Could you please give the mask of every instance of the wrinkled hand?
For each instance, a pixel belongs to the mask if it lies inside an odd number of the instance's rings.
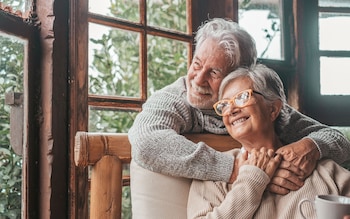
[[[250,157],[242,162],[242,165],[253,165],[259,168],[265,172],[269,177],[270,179],[272,178],[282,159],[282,157],[280,154],[276,154],[276,157],[274,151],[271,149],[267,149],[263,147],[258,151],[257,149],[253,149],[250,153]]]
[[[239,170],[239,168],[243,165],[252,165],[256,166],[264,171],[269,177],[271,179],[274,174],[276,170],[279,166],[282,159],[282,155],[277,154],[276,155],[272,149],[261,148],[260,150],[254,149],[250,152],[250,156],[248,159],[248,153],[247,151],[245,152],[240,156],[235,159],[234,168],[233,172],[230,179],[230,183],[232,183],[236,180]]]
[[[316,166],[317,162],[320,157],[320,154],[317,147],[311,139],[305,138],[298,141],[285,146],[278,149],[276,153],[283,155],[283,160],[281,163],[268,187],[268,190],[275,193],[283,195],[296,190],[303,186],[305,179],[312,173]]]

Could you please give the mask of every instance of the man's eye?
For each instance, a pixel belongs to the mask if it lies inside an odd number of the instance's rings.
[[[198,62],[193,62],[193,67],[196,69],[200,69],[200,63]]]
[[[210,73],[212,78],[217,79],[221,78],[221,74],[220,73],[215,71],[211,71]]]

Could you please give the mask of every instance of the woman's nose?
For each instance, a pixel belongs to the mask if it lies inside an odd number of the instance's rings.
[[[226,113],[224,114],[229,115],[234,115],[240,112],[241,110],[241,108],[237,107],[233,104],[229,104],[231,105],[229,106]]]

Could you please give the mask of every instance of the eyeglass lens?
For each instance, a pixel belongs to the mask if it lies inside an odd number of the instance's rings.
[[[234,101],[237,106],[242,106],[250,99],[250,95],[249,91],[243,91],[234,98]]]
[[[216,105],[216,111],[220,114],[226,114],[226,111],[229,110],[229,109],[233,101],[235,103],[233,104],[239,107],[241,107],[243,106],[249,101],[251,94],[249,91],[244,91],[236,95],[233,99],[229,100],[227,100],[223,101]]]

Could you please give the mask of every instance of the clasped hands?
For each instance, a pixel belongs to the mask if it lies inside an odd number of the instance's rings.
[[[283,195],[287,194],[291,191],[297,190],[304,185],[304,181],[314,170],[320,157],[320,154],[314,142],[311,139],[305,138],[298,141],[282,147],[275,152],[273,150],[264,148],[259,151],[255,149],[251,151],[249,159],[247,153],[242,155],[240,159],[235,159],[234,170],[230,180],[231,184],[237,177],[239,166],[246,164],[255,165],[264,171],[271,179],[270,183],[267,187],[268,191],[278,194]]]

